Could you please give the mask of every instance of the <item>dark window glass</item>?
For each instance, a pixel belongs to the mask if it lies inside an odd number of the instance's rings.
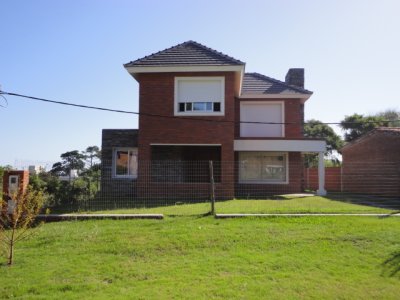
[[[214,107],[213,111],[216,112],[220,112],[221,110],[221,106],[220,102],[214,102]]]
[[[187,102],[186,105],[186,111],[192,111],[192,103],[191,102]]]
[[[179,103],[179,110],[180,112],[184,112],[185,110],[185,103]]]

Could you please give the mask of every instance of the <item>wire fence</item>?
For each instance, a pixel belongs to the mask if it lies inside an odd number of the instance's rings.
[[[377,163],[346,163],[339,167],[325,169],[325,185],[328,195],[321,197],[315,195],[318,187],[318,170],[314,168],[305,168],[302,160],[289,160],[289,157],[279,156],[273,158],[268,157],[261,161],[244,160],[238,161],[142,161],[126,166],[116,166],[113,161],[103,161],[101,165],[89,172],[77,173],[73,176],[56,176],[46,172],[41,172],[36,175],[31,175],[30,184],[36,188],[46,189],[47,206],[52,212],[107,211],[137,213],[163,213],[167,215],[197,215],[213,213],[388,213],[400,210],[400,163],[381,162]]]

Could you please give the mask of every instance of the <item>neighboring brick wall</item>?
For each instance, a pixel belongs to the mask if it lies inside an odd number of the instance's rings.
[[[138,147],[138,129],[103,129],[102,134],[102,147],[101,152],[102,156],[101,179],[101,190],[102,196],[111,196],[115,194],[130,197],[136,195],[136,179],[118,178],[113,178],[112,173],[112,157],[114,148],[123,147]]]
[[[341,192],[341,167],[325,167],[325,189],[329,192]],[[304,171],[304,183],[305,189],[314,190],[314,191],[318,190],[318,168],[306,168]]]
[[[374,194],[388,196],[400,197],[400,134],[393,134],[382,132],[377,132],[365,137],[342,149],[343,161],[343,188],[345,192]]]
[[[140,161],[147,161],[151,160],[151,144],[157,143],[166,144],[216,144],[221,145],[221,161],[234,161],[234,155],[233,147],[234,137],[234,127],[233,123],[195,121],[187,120],[188,117],[182,118],[165,118],[140,115],[139,120],[140,135],[138,140],[139,148],[138,156]],[[204,73],[170,73],[140,74],[138,80],[140,85],[139,94],[139,111],[143,114],[153,114],[169,116],[174,116],[174,91],[175,77],[212,76],[225,76],[225,116],[212,116],[190,117],[191,119],[234,120],[234,103],[235,99],[234,92],[235,84],[237,80],[234,72],[218,72]],[[233,182],[229,182],[224,179],[224,174],[228,174],[233,172],[233,166],[225,165],[222,170],[222,183],[226,185],[227,194],[233,199],[234,193],[234,189]],[[147,171],[139,166],[139,174],[138,181],[148,176]]]

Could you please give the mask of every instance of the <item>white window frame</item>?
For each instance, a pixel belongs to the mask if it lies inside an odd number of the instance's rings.
[[[177,116],[225,116],[225,77],[221,76],[204,76],[200,77],[196,76],[194,77],[175,77],[174,90],[174,115]],[[185,81],[203,81],[208,81],[212,80],[215,81],[219,81],[221,85],[221,92],[222,98],[220,102],[221,104],[221,109],[219,112],[209,111],[208,112],[202,111],[187,111],[181,112],[179,111],[178,94],[178,87],[180,82]],[[212,102],[216,99],[210,99],[210,101],[190,101],[193,99],[187,99],[189,100],[184,102],[193,102],[191,103],[200,102]],[[215,101],[216,103],[220,101]]]
[[[246,105],[260,104],[265,105],[273,105],[280,104],[281,106],[281,117],[282,123],[285,123],[285,102],[283,101],[241,101],[240,104],[240,121],[244,121],[242,119],[242,107]],[[281,136],[279,137],[285,137],[285,124],[280,124],[282,125],[281,132]],[[242,132],[242,124],[245,124],[241,122],[240,127],[240,137],[244,137],[243,133]],[[275,136],[264,136],[267,137],[277,137]],[[266,119],[265,122],[269,122]],[[247,137],[252,137],[250,136],[244,136]],[[261,122],[263,121],[258,121]]]
[[[137,177],[137,171],[136,174],[120,175],[119,176],[116,172],[117,163],[116,165],[117,159],[117,152],[119,151],[123,151],[134,152],[136,158],[137,158],[138,150],[138,148],[134,147],[116,147],[118,148],[113,148],[112,161],[112,178],[115,178],[120,179],[118,178],[125,179],[123,178],[130,179],[136,179]],[[130,157],[129,154],[128,152],[128,157]],[[129,161],[128,164],[129,166]]]
[[[268,185],[277,184],[288,184],[289,182],[289,153],[287,152],[280,152],[260,151],[240,151],[239,154],[239,167],[238,182],[241,184],[270,184]],[[285,176],[285,180],[283,181],[274,181],[266,179],[264,180],[242,180],[241,177],[241,165],[240,153],[244,153],[245,152],[254,152],[258,153],[263,152],[270,155],[271,156],[276,156],[283,155],[285,158],[285,170],[286,168]]]

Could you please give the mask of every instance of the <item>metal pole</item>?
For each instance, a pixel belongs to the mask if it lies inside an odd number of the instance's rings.
[[[214,215],[215,215],[215,186],[213,170],[213,162],[211,161],[209,161],[210,180],[211,204],[211,214]]]

